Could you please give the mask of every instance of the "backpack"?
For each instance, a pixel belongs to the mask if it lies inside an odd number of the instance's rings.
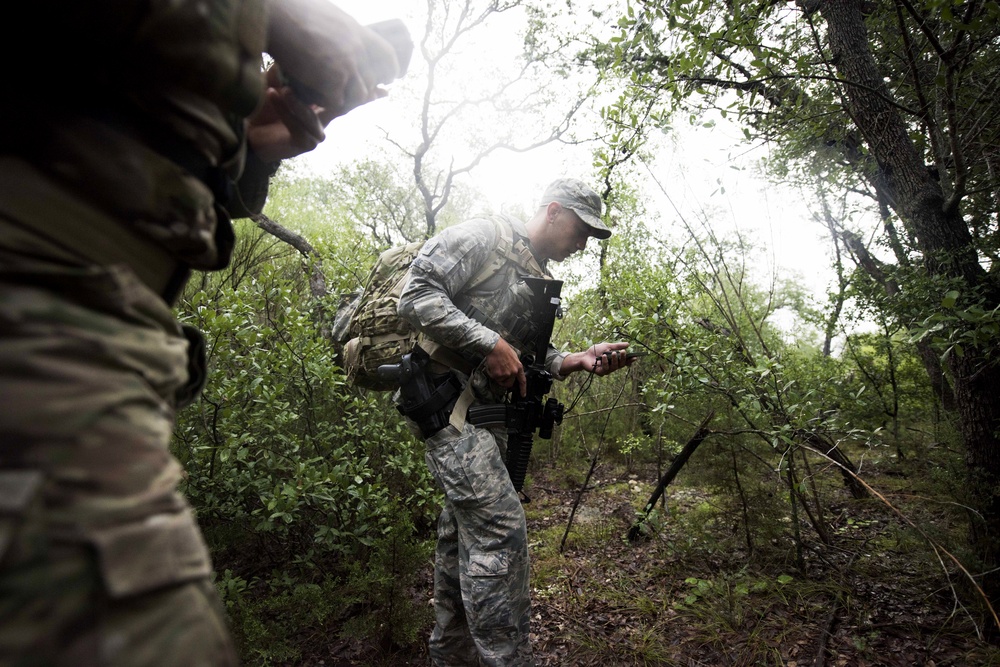
[[[464,363],[458,355],[423,338],[397,312],[400,295],[409,276],[410,266],[426,241],[418,241],[391,248],[381,253],[366,280],[361,294],[346,302],[339,310],[334,330],[340,330],[339,339],[346,340],[341,357],[349,384],[375,390],[394,390],[398,385],[395,380],[380,377],[377,372],[379,366],[399,363],[419,340],[434,359],[452,367],[459,367]],[[470,289],[487,281],[511,261],[533,273],[543,273],[523,239],[516,239],[510,222],[504,216],[492,216],[492,220],[500,227],[499,241],[493,256],[462,289]]]

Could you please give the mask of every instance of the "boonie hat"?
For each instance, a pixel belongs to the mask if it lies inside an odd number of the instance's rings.
[[[600,196],[583,182],[577,179],[569,178],[560,178],[550,184],[543,194],[540,206],[546,206],[552,202],[556,202],[573,211],[590,229],[591,235],[599,239],[608,239],[613,233],[601,219],[601,212],[602,202]]]

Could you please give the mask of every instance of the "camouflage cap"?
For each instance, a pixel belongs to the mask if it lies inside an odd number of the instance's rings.
[[[549,185],[542,197],[540,206],[546,206],[552,202],[556,202],[571,210],[578,215],[591,230],[591,235],[600,239],[608,239],[613,233],[601,219],[602,200],[599,195],[580,180],[571,178],[560,178]]]

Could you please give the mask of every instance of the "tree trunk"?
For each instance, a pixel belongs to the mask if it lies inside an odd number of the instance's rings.
[[[845,105],[863,136],[886,181],[890,205],[916,241],[929,275],[957,279],[963,287],[963,297],[979,292],[991,305],[1000,302],[997,288],[979,263],[970,232],[961,214],[957,198],[947,202],[939,183],[932,179],[917,148],[909,138],[907,128],[876,65],[869,46],[862,11],[862,0],[826,0],[820,4],[820,12],[827,25],[830,48],[837,71],[844,82]],[[986,350],[969,348],[962,355],[952,354],[949,361],[973,490],[978,490],[976,502],[983,521],[972,530],[973,545],[983,560],[983,587],[994,607],[1000,603],[1000,438],[1000,366],[990,363]]]
[[[834,258],[834,266],[837,278],[837,292],[833,298],[833,307],[825,323],[822,353],[824,357],[830,357],[833,339],[836,333],[841,314],[847,297],[847,290],[850,281],[845,275],[838,229],[839,225],[835,219],[828,203],[825,191],[820,183],[817,189],[821,194],[820,202],[822,206],[823,216],[822,221],[830,233],[833,246]]]
[[[954,379],[955,395],[963,438],[966,445],[966,459],[970,480],[969,488],[981,519],[974,517],[970,537],[972,546],[983,562],[984,574],[980,582],[988,599],[995,609],[1000,607],[1000,441],[1000,366],[990,364],[979,355],[967,353],[963,356],[952,355],[950,366]],[[990,638],[993,643],[1000,644],[1000,627],[990,627]]]
[[[259,228],[290,245],[302,254],[305,259],[314,262],[309,275],[310,294],[317,300],[327,295],[327,288],[325,276],[322,271],[321,262],[316,258],[313,246],[301,235],[287,228],[262,213],[249,216]]]
[[[818,452],[837,464],[846,488],[850,491],[852,497],[856,499],[864,499],[870,496],[867,488],[860,482],[857,467],[839,448],[836,444],[826,437],[800,428],[796,433],[796,437],[811,446]]]

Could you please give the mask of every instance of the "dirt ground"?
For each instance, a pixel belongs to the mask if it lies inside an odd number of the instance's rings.
[[[887,514],[876,506],[853,507],[831,523],[840,531],[835,547],[809,548],[805,554],[806,571],[795,571],[782,562],[750,567],[744,550],[722,551],[690,522],[677,519],[691,516],[712,499],[685,487],[670,488],[667,495],[668,519],[657,523],[649,538],[633,545],[623,538],[652,489],[635,475],[618,477],[598,475],[576,510],[568,537],[566,527],[578,493],[543,478],[532,478],[526,510],[532,562],[533,610],[532,636],[538,667],[665,665],[691,667],[778,665],[785,667],[983,667],[1000,664],[1000,652],[978,639],[974,613],[958,604],[952,587],[961,585],[927,564],[929,550],[908,543],[888,544],[883,532]],[[403,667],[429,665],[426,647],[429,624],[421,640],[408,647],[383,648],[340,639],[322,648],[304,664],[337,667],[372,665]],[[412,593],[417,603],[430,608],[431,569],[428,563]]]

